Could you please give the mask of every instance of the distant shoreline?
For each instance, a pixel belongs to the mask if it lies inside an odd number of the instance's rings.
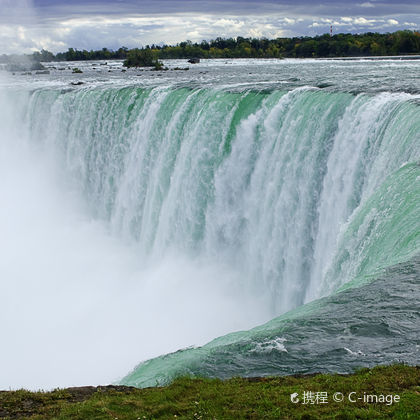
[[[153,44],[130,49],[123,46],[116,50],[110,50],[106,48],[99,50],[79,50],[75,48],[70,48],[65,52],[53,53],[43,49],[27,55],[14,54],[10,55],[0,55],[0,63],[11,64],[27,59],[35,63],[47,62],[102,60],[120,59],[128,61],[141,55],[147,55],[149,60],[155,61],[169,59],[209,59],[220,58],[224,59],[245,58],[309,58],[353,60],[362,59],[380,59],[385,60],[391,57],[401,57],[401,59],[420,59],[420,31],[403,30],[385,34],[368,32],[363,34],[340,33],[332,35],[328,34],[311,37],[274,38],[276,39],[238,37],[232,38],[223,38],[219,37],[213,40],[197,42],[186,41],[173,45],[159,45]]]

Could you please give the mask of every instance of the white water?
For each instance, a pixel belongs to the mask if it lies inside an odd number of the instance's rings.
[[[230,331],[249,327],[268,318],[258,309],[258,303],[234,287],[239,283],[236,274],[215,266],[173,255],[146,265],[138,256],[140,250],[110,235],[102,223],[93,219],[79,193],[55,164],[54,157],[27,141],[27,132],[8,97],[2,92],[0,110],[0,188],[1,196],[0,219],[0,290],[1,302],[0,311],[1,327],[0,389],[25,387],[35,389],[87,384],[102,384],[114,381],[141,360],[193,344],[202,344],[212,338]]]

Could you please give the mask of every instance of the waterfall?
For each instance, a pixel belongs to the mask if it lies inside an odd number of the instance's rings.
[[[19,304],[25,309],[4,334],[10,342],[17,332],[34,340],[34,357],[19,353],[19,363],[39,378],[49,360],[67,383],[81,377],[72,367],[78,365],[88,378],[116,377],[139,361],[194,344],[201,344],[231,331],[251,328],[282,314],[281,322],[293,322],[295,315],[313,311],[340,290],[369,283],[394,265],[411,261],[420,251],[419,183],[420,131],[418,96],[400,93],[353,94],[302,86],[288,91],[231,91],[221,88],[192,88],[160,86],[147,88],[96,86],[73,89],[52,87],[8,91],[8,114],[3,114],[1,132],[3,198],[11,206],[3,206],[2,222],[4,259],[2,293],[7,302],[0,313],[6,320]],[[155,384],[157,378],[196,371],[205,374],[215,367],[209,354],[221,344],[232,346],[245,361],[241,342],[249,355],[282,342],[282,357],[286,357],[288,345],[278,334],[270,337],[273,323],[256,330],[225,337],[207,347],[185,351],[141,365],[126,382],[140,386]],[[247,374],[246,362],[238,360],[233,374]],[[116,358],[118,362],[106,377],[101,371]],[[6,378],[13,378],[15,367],[5,368]],[[172,373],[163,374],[170,360]],[[201,360],[199,370],[190,368]]]
[[[353,214],[381,185],[384,180],[406,163],[418,161],[420,155],[418,137],[419,128],[418,107],[409,94],[382,93],[374,96],[365,94],[327,93],[319,89],[304,87],[287,92],[260,92],[248,91],[237,93],[211,89],[164,88],[141,89],[131,88],[84,89],[66,92],[40,90],[33,93],[27,110],[33,138],[60,150],[63,163],[80,186],[96,215],[106,220],[114,232],[139,243],[143,257],[159,258],[175,250],[191,257],[200,256],[225,265],[239,272],[244,286],[255,293],[269,296],[271,312],[274,316],[324,295],[331,288],[325,285],[326,278],[335,277],[334,288],[351,279],[338,271],[328,276],[340,247],[340,239]]]

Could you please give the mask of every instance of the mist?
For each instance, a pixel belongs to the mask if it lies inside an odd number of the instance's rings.
[[[174,252],[159,260],[141,259],[137,244],[128,242],[110,233],[105,223],[92,217],[85,199],[65,171],[57,163],[55,151],[32,141],[29,128],[17,109],[28,100],[28,93],[12,94],[5,88],[0,88],[0,187],[1,195],[0,218],[0,318],[2,322],[0,370],[0,389],[18,388],[41,389],[78,385],[106,384],[117,380],[142,360],[191,345],[198,345],[230,331],[247,328],[268,319],[262,304],[239,290],[241,280],[235,272],[200,259],[192,259]]]

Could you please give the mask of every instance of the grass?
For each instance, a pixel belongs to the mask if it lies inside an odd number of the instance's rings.
[[[87,419],[91,420],[100,419],[124,420],[151,419],[324,419],[420,419],[420,367],[412,367],[400,365],[374,367],[373,369],[363,369],[351,375],[333,375],[325,374],[263,378],[236,378],[229,380],[180,378],[167,387],[140,389],[120,386],[88,387],[58,389],[51,392],[7,391],[0,391],[0,419],[7,419]],[[376,395],[398,395],[401,401],[392,403],[370,403],[362,401],[364,393]],[[321,392],[327,393],[328,403],[302,404],[304,391]],[[333,394],[341,391],[344,397],[342,402],[333,402]],[[298,393],[299,403],[291,403],[290,394]],[[347,395],[351,392],[356,392],[351,396],[362,398],[356,402],[350,402]]]

